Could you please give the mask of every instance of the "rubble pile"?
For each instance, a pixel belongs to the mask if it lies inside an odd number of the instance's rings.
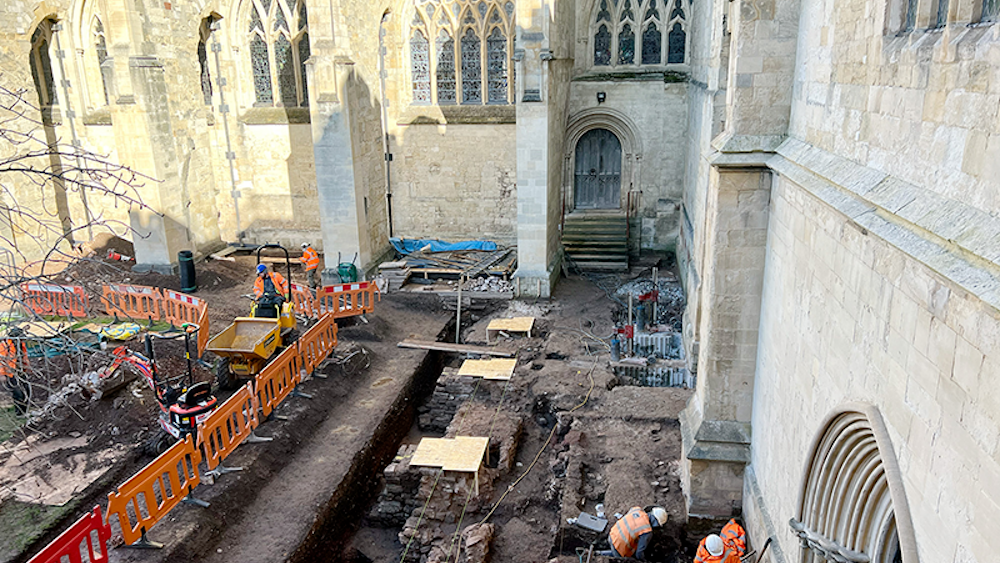
[[[654,324],[672,326],[679,331],[684,307],[684,296],[683,291],[678,281],[671,276],[664,276],[657,279],[657,284],[659,292],[658,297],[657,318]],[[628,295],[632,294],[636,301],[639,296],[650,293],[654,288],[652,278],[641,278],[623,284],[616,289],[615,295],[627,303]]]
[[[489,277],[474,278],[467,281],[462,287],[463,291],[476,291],[483,292],[506,293],[513,292],[514,288],[513,283],[495,276],[487,276]]]
[[[100,376],[98,372],[92,371],[79,374],[65,374],[62,379],[62,387],[49,395],[44,404],[37,408],[30,410],[28,414],[28,424],[34,424],[54,418],[56,411],[61,407],[68,405],[71,396],[82,393],[95,401],[100,396],[95,393],[100,382]]]

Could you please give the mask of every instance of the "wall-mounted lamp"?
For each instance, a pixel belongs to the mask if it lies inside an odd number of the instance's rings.
[[[606,98],[606,93],[604,92],[596,92],[596,97],[598,104],[601,104],[605,102]]]

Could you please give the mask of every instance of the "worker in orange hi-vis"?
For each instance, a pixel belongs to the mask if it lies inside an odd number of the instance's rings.
[[[712,534],[704,538],[699,545],[694,563],[739,563],[746,550],[746,531],[732,518],[723,528],[719,535]]]
[[[316,289],[318,286],[317,274],[320,261],[317,251],[307,242],[302,242],[302,252],[301,261],[305,268],[308,284],[311,289]]]
[[[28,388],[25,381],[19,372],[28,366],[28,357],[27,348],[24,338],[24,332],[15,326],[8,331],[8,338],[0,341],[0,385],[11,393],[17,414],[23,415],[27,410]]]
[[[624,515],[616,515],[620,517],[612,529],[607,539],[611,549],[594,552],[596,555],[620,558],[632,558],[643,560],[652,535],[653,528],[662,526],[667,523],[668,516],[664,508],[657,506],[646,509],[638,507],[633,507]]]

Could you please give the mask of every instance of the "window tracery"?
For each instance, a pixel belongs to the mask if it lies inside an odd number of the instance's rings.
[[[249,52],[256,104],[261,105],[276,105],[291,107],[308,104],[308,96],[305,63],[310,55],[307,12],[305,0],[249,0]],[[275,83],[278,91],[274,92]]]
[[[103,25],[99,18],[95,18],[94,33],[94,47],[99,70],[108,58],[105,34]],[[109,105],[109,96],[107,79],[103,72],[100,72],[103,92],[104,105]]]
[[[52,20],[45,20],[39,24],[31,38],[30,67],[38,95],[40,108],[58,106],[58,99],[52,70],[50,52],[52,37]]]
[[[513,48],[514,4],[509,0],[414,0],[414,14],[407,32],[407,44],[410,50],[410,70],[412,103],[450,105],[510,104],[513,98],[513,73],[510,63]],[[430,49],[430,38],[434,38],[434,48]]]
[[[595,5],[591,31],[593,42],[594,66],[624,67],[642,65],[656,66],[666,64],[682,64],[686,62],[687,31],[687,11],[690,6],[689,0],[600,0]],[[637,33],[639,37],[639,45],[635,45]],[[637,14],[642,16],[642,20],[636,19]]]

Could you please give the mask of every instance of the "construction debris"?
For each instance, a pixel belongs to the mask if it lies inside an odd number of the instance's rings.
[[[484,278],[476,278],[468,280],[463,286],[463,291],[502,293],[512,293],[514,289],[513,284],[506,280],[493,276],[489,276]]]

